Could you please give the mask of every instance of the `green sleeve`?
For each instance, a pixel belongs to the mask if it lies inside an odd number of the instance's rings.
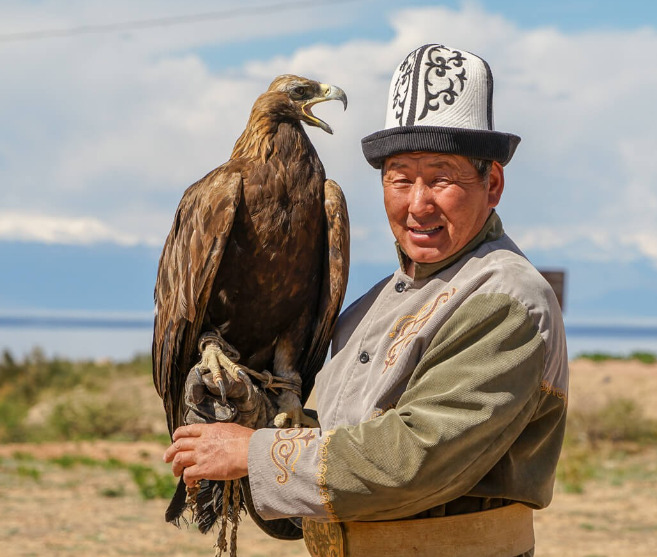
[[[413,372],[406,390],[395,407],[376,419],[354,426],[336,428],[326,446],[320,487],[325,494],[325,503],[330,515],[340,520],[386,520],[406,517],[465,495],[482,479],[509,449],[531,419],[538,405],[544,364],[544,343],[532,318],[522,304],[504,294],[480,294],[463,304],[440,328]]]

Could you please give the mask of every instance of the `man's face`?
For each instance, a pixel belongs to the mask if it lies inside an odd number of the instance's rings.
[[[396,154],[385,160],[383,177],[384,203],[392,232],[403,250],[415,263],[434,263],[444,260],[459,251],[481,230],[490,213],[490,209],[498,204],[504,185],[502,165],[494,161],[489,180],[483,181],[471,163],[464,156],[423,152]]]

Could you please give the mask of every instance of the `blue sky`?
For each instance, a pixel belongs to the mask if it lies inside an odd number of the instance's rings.
[[[243,0],[238,10],[232,1],[117,0],[111,3],[91,0],[0,1],[0,192],[0,242],[10,254],[29,244],[36,260],[24,267],[35,270],[45,254],[80,247],[80,257],[95,263],[111,252],[108,261],[117,262],[107,280],[131,275],[137,253],[158,254],[184,188],[226,160],[245,123],[252,102],[277,73],[296,73],[341,86],[349,96],[349,110],[327,104],[317,108],[317,114],[333,126],[333,137],[313,128],[309,132],[330,175],[343,186],[351,211],[353,261],[360,266],[394,264],[390,235],[382,207],[378,175],[362,158],[359,139],[381,128],[391,71],[410,50],[426,42],[439,42],[479,54],[489,62],[495,76],[495,118],[497,130],[517,133],[524,138],[506,172],[507,185],[499,210],[508,232],[527,253],[552,266],[579,264],[595,269],[638,266],[643,285],[657,268],[657,117],[654,109],[657,87],[654,55],[657,51],[657,3],[649,1],[419,1],[357,0],[301,2]],[[15,34],[135,22],[210,13],[203,21],[25,40]],[[17,261],[3,261],[10,266],[0,299],[0,310],[44,310],[42,297],[11,299],[12,291],[26,281],[15,268]],[[70,277],[54,271],[47,276],[29,275],[30,287],[36,291],[73,292],[60,298],[56,307],[80,308]],[[117,294],[117,310],[143,310],[150,302],[151,285],[142,268],[139,291]],[[143,306],[133,307],[143,291],[148,293]]]

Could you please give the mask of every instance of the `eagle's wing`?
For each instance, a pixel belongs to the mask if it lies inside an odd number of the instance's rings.
[[[241,198],[242,178],[240,172],[233,172],[225,165],[216,169],[187,189],[178,207],[160,259],[155,289],[155,318],[152,350],[154,383],[157,391],[164,403],[170,434],[183,423],[183,396],[185,380],[197,353],[197,344],[210,294],[233,224],[235,214]]]
[[[340,309],[344,300],[348,277],[349,263],[349,222],[346,201],[342,190],[335,181],[327,179],[324,189],[327,230],[324,267],[318,311],[312,339],[300,372],[302,380],[302,402],[306,401],[313,387],[315,375],[323,365]]]

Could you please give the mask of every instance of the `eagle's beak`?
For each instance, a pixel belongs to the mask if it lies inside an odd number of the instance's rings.
[[[347,107],[347,96],[343,90],[336,86],[325,84],[320,84],[320,94],[306,102],[302,108],[303,114],[307,117],[307,121],[310,125],[314,125],[322,129],[331,135],[333,132],[332,128],[325,122],[315,117],[311,111],[312,106],[319,103],[331,100],[338,100],[342,101],[345,111]]]

